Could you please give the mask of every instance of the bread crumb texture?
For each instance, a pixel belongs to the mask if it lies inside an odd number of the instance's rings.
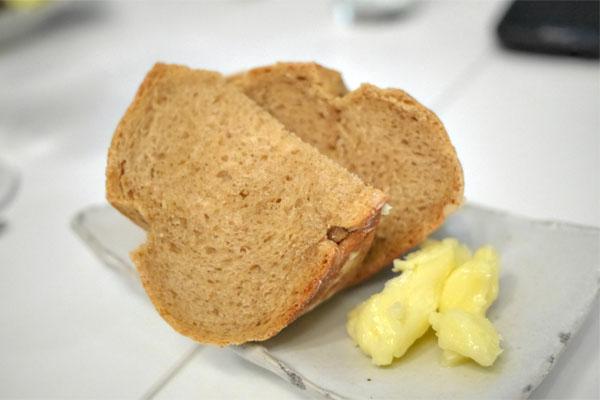
[[[148,74],[131,105],[117,127],[109,150],[106,187],[108,200],[118,209],[147,231],[146,243],[131,253],[145,289],[160,315],[179,332],[203,343],[226,345],[266,339],[274,335],[294,319],[352,281],[360,265],[348,271],[343,267],[351,253],[356,252],[363,258],[375,236],[374,229],[386,197],[382,192],[366,185],[358,178],[289,132],[274,118],[217,73],[158,63]]]
[[[348,92],[339,73],[314,63],[279,63],[271,66],[258,68],[231,76],[227,79],[284,124],[287,128],[371,185],[382,190],[388,195],[391,208],[378,226],[375,240],[355,281],[361,280],[387,265],[394,259],[425,239],[427,235],[440,226],[449,212],[457,208],[463,197],[463,172],[455,151],[442,124],[435,114],[402,90],[394,89],[381,89],[365,83],[354,91]]]

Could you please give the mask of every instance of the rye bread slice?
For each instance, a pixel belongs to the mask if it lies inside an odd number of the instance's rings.
[[[177,331],[200,342],[223,345],[268,339],[300,315],[348,284],[370,246],[385,198],[382,192],[367,186],[359,179],[286,130],[282,124],[230,84],[218,73],[158,63],[147,75],[114,133],[108,156],[106,191],[110,203],[147,231],[146,243],[131,253],[145,290],[161,316]]]
[[[442,224],[446,216],[461,204],[463,197],[463,173],[455,150],[442,124],[435,114],[402,90],[394,89],[381,89],[365,83],[356,91],[348,92],[339,73],[314,63],[278,63],[231,76],[227,79],[279,120],[291,131],[329,157],[339,163],[371,185],[384,191],[389,197],[390,215],[383,218],[377,229],[375,240],[364,262],[364,268],[358,269],[354,280],[359,281],[380,269],[421,241]]]

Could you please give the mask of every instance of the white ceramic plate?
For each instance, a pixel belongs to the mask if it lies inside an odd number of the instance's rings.
[[[434,335],[430,332],[417,342],[402,359],[385,368],[375,367],[350,340],[345,331],[346,313],[381,288],[392,275],[389,268],[358,287],[343,292],[293,323],[273,339],[264,342],[228,347],[239,355],[271,371],[313,395],[325,398],[385,399],[390,398],[526,398],[541,382],[555,363],[569,339],[580,326],[598,293],[600,257],[600,230],[561,223],[533,221],[473,205],[467,205],[451,217],[433,236],[439,238],[453,236],[475,248],[487,243],[495,245],[501,256],[500,293],[487,314],[504,338],[502,345],[504,352],[492,368],[484,369],[472,363],[453,368],[443,367],[437,361],[440,353]],[[135,269],[127,254],[145,240],[144,232],[109,206],[85,208],[73,220],[74,229],[101,260],[140,287]]]

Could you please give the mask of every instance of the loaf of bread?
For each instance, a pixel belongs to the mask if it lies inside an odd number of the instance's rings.
[[[317,147],[319,151],[339,163],[371,185],[382,190],[389,196],[390,212],[378,227],[375,239],[362,268],[357,270],[356,282],[389,264],[392,260],[423,240],[444,221],[445,217],[459,206],[463,198],[463,174],[457,155],[442,124],[435,114],[406,93],[397,89],[382,89],[366,84],[349,94],[339,73],[314,63],[279,63],[275,65],[255,69],[229,77],[229,82],[235,85],[305,141]]]
[[[147,232],[146,243],[131,253],[145,290],[161,316],[179,332],[200,342],[220,345],[235,344],[272,337],[293,320],[348,284],[370,246],[386,197],[382,192],[365,185],[361,180],[286,130],[284,126],[217,73],[158,63],[148,74],[114,133],[108,156],[106,191],[108,201]]]

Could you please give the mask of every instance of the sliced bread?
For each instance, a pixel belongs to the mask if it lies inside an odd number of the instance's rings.
[[[106,188],[107,198],[117,209],[147,231],[146,243],[131,253],[145,290],[161,316],[179,332],[200,342],[223,345],[266,339],[274,335],[296,318],[348,284],[370,246],[386,197],[382,192],[365,185],[361,180],[286,130],[283,125],[215,72],[194,70],[181,66],[156,64],[146,77],[114,133],[108,156]]]
[[[364,262],[364,268],[358,269],[354,280],[358,281],[380,269],[424,239],[444,221],[445,217],[459,206],[463,198],[463,174],[457,155],[442,124],[436,115],[402,90],[394,89],[381,89],[365,83],[358,90],[348,93],[339,73],[314,63],[279,63],[275,65],[255,69],[229,77],[228,81],[236,86],[304,140],[318,148],[323,153],[355,173],[367,183],[384,191],[389,197],[390,215],[384,218],[377,229],[375,240]]]

